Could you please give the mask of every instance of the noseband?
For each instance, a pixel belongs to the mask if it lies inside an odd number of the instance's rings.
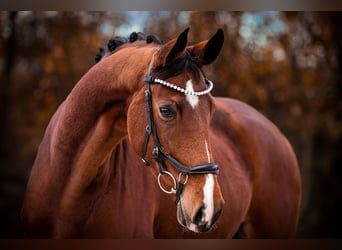
[[[182,164],[172,156],[164,152],[161,146],[160,142],[158,138],[154,121],[153,117],[152,104],[152,97],[150,85],[153,84],[159,84],[175,90],[182,93],[189,95],[201,96],[207,94],[211,91],[213,86],[212,82],[205,78],[206,83],[208,87],[206,90],[199,92],[190,91],[179,87],[173,84],[151,76],[149,73],[148,75],[144,77],[144,81],[146,82],[145,99],[147,115],[148,119],[148,124],[146,128],[146,132],[143,145],[142,158],[143,163],[147,166],[151,164],[145,159],[147,150],[147,145],[150,137],[152,133],[152,135],[154,146],[152,153],[153,159],[158,163],[159,171],[158,179],[158,183],[160,187],[165,193],[172,194],[176,194],[176,198],[175,203],[177,204],[180,198],[183,188],[186,183],[188,179],[188,175],[199,174],[218,174],[219,168],[217,164],[213,163],[209,163],[197,165],[191,167],[187,167]],[[170,191],[166,190],[161,184],[160,179],[163,174],[168,175],[172,180],[174,184]],[[172,166],[180,172],[178,179],[178,186],[175,177],[166,169],[165,162],[166,159]]]

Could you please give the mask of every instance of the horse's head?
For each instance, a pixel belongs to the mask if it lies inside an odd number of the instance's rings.
[[[177,209],[177,217],[180,224],[192,231],[199,232],[207,232],[218,218],[224,203],[217,180],[218,166],[214,163],[210,143],[209,130],[212,113],[215,105],[214,100],[209,93],[212,87],[212,83],[206,79],[201,67],[214,61],[222,47],[223,41],[223,33],[220,29],[212,38],[190,46],[187,45],[187,34],[189,29],[186,29],[179,37],[163,45],[155,46],[145,70],[146,77],[140,80],[145,86],[133,96],[128,112],[128,133],[131,143],[138,154],[142,156],[145,165],[151,164],[158,178],[159,185],[165,193],[175,194]]]

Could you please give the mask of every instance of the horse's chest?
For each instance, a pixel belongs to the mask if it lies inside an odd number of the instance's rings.
[[[154,200],[154,192],[157,188],[152,175],[145,166],[139,166],[140,162],[131,157],[130,166],[121,166],[121,169],[127,168],[123,171],[118,171],[112,175],[105,189],[102,190],[100,195],[95,204],[86,226],[84,236],[89,237],[122,238],[153,238],[153,219],[155,203]]]

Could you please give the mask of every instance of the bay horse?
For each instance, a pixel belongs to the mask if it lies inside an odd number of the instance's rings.
[[[205,75],[202,67],[211,63],[216,59],[223,45],[224,33],[220,28],[210,39],[189,45],[187,39],[189,27],[177,37],[163,44],[154,36],[144,37],[139,32],[128,39],[112,40],[108,47],[111,53],[103,58],[97,57],[98,62],[83,76],[54,114],[50,121],[38,150],[28,183],[21,214],[26,237],[55,238],[229,238],[235,237],[262,238],[286,238],[295,237],[299,211],[301,191],[300,172],[294,152],[287,140],[275,125],[250,106],[237,100],[226,98],[214,98],[210,93],[214,85]]]

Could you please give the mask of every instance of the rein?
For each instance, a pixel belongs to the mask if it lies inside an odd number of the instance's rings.
[[[152,95],[150,85],[153,84],[160,84],[185,94],[199,96],[207,94],[212,90],[213,86],[212,82],[205,78],[205,80],[208,87],[206,90],[199,92],[189,91],[157,78],[154,78],[149,74],[143,78],[146,83],[145,97],[146,109],[148,120],[143,146],[142,155],[142,160],[145,165],[150,167],[150,163],[145,159],[147,151],[147,146],[151,135],[152,135],[154,146],[152,153],[153,158],[158,164],[159,169],[158,182],[160,189],[168,194],[176,194],[176,198],[175,203],[178,203],[184,186],[188,179],[188,175],[197,174],[218,174],[219,168],[217,164],[213,163],[208,163],[187,167],[182,164],[172,156],[164,152],[159,141],[153,117],[152,104]],[[166,174],[173,180],[173,186],[170,191],[166,190],[161,184],[160,177]],[[178,178],[178,185],[174,176],[166,169],[165,160],[169,161],[174,168],[180,172]]]

